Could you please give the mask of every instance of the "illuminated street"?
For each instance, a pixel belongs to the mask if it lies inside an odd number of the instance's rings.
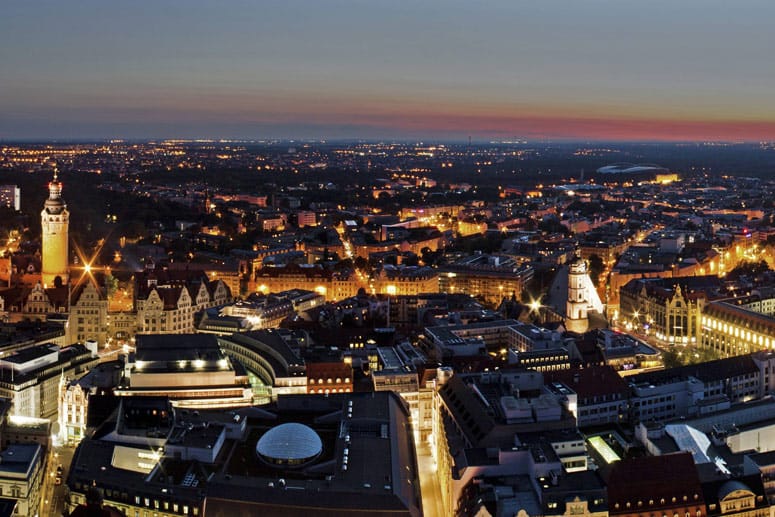
[[[444,517],[441,501],[440,487],[437,476],[435,462],[431,454],[430,448],[427,443],[420,440],[417,444],[417,458],[420,481],[423,506],[423,512],[425,517]]]

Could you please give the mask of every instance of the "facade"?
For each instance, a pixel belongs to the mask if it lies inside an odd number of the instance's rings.
[[[97,286],[96,282],[88,280],[77,288],[73,294],[70,306],[68,321],[68,332],[69,342],[84,342],[92,339],[101,345],[107,342],[108,336],[108,301],[102,289]]]
[[[608,517],[607,492],[605,486],[598,474],[592,471],[581,471],[559,476],[549,477],[542,480],[541,500],[543,504],[543,515],[547,517],[567,517],[571,516],[586,517]]]
[[[659,367],[663,366],[660,352],[643,341],[628,334],[605,329],[597,331],[597,346],[604,359],[605,364],[611,366],[621,371],[632,371]]]
[[[58,411],[59,387],[61,377],[79,378],[99,363],[96,346],[73,345],[62,349],[52,344],[45,344],[21,350],[0,359],[0,396],[7,398],[11,401],[13,406],[10,415],[55,419]]]
[[[254,281],[257,291],[264,293],[286,291],[295,289],[313,291],[324,296],[329,301],[335,301],[345,299],[356,295],[359,287],[356,277],[353,273],[345,271],[329,271],[315,265],[301,266],[292,264],[282,267],[264,267],[256,271]]]
[[[40,507],[41,489],[44,473],[45,451],[40,444],[12,444],[0,453],[0,493],[3,497],[17,500],[15,515],[36,515]]]
[[[775,503],[775,451],[751,454],[747,454],[744,459],[744,473],[749,475],[752,474],[759,474],[762,484],[765,500],[770,504]]]
[[[59,429],[59,436],[62,443],[75,444],[85,437],[88,423],[88,410],[89,398],[93,395],[104,395],[113,393],[115,387],[119,385],[123,367],[119,361],[99,363],[85,375],[79,379],[70,380],[60,376],[58,417]]]
[[[439,278],[438,274],[434,269],[426,267],[401,267],[385,266],[380,272],[371,282],[372,294],[399,295],[418,295],[422,293],[427,293],[438,292],[439,288]]]
[[[422,336],[439,361],[443,358],[480,355],[485,352],[492,352],[505,354],[509,346],[514,347],[519,335],[513,328],[524,325],[514,320],[497,320],[457,325],[426,327]]]
[[[703,483],[704,496],[707,508],[708,517],[732,516],[739,517],[769,517],[771,508],[766,496],[761,474],[755,474],[741,477],[723,478],[709,482]]]
[[[528,265],[519,264],[509,257],[482,255],[477,255],[457,261],[453,264],[439,268],[439,282],[438,291],[444,293],[461,293],[483,298],[487,303],[497,305],[505,298],[515,297],[519,299],[526,284],[533,277],[533,268]]]
[[[130,356],[117,395],[132,397],[150,397],[169,396],[177,407],[204,408],[248,406],[252,403],[252,395],[247,373],[239,363],[235,364],[223,353],[215,336],[207,334],[158,335],[137,335],[135,357]]]
[[[528,369],[544,372],[560,370],[564,370],[570,368],[570,355],[567,348],[562,347],[548,349],[520,352],[513,350],[509,350],[508,361],[509,364]]]
[[[42,231],[41,252],[42,282],[44,287],[52,287],[56,285],[66,285],[69,281],[69,212],[61,195],[62,191],[62,183],[58,181],[56,172],[52,181],[49,185],[49,198],[45,201],[41,216]]]
[[[16,211],[21,211],[21,189],[16,185],[0,185],[0,205],[10,208]]]
[[[67,312],[68,287],[66,286],[44,288],[39,280],[40,278],[38,274],[32,287],[25,286],[8,288],[0,291],[0,321],[22,322],[26,320],[41,322],[47,321],[51,315],[58,317]]]
[[[86,435],[87,421],[88,401],[90,393],[89,389],[76,382],[70,385],[63,378],[60,387],[60,393],[58,413],[58,420],[60,428],[60,437],[64,443],[77,443]]]
[[[695,416],[714,411],[722,403],[726,405],[748,401],[758,398],[764,387],[760,367],[751,355],[731,357],[704,363],[699,367],[691,365],[659,371],[640,373],[627,378],[631,388],[630,403],[630,416],[633,422],[644,422],[654,420],[667,420],[680,417]]]
[[[135,333],[148,334],[180,334],[194,332],[195,328],[194,316],[198,311],[227,304],[232,301],[232,293],[222,280],[210,280],[202,271],[166,269],[158,267],[139,274],[136,279],[135,292],[134,328],[126,328],[127,320],[119,314],[110,315],[109,337],[117,337],[131,335]]]
[[[623,460],[614,463],[608,477],[609,516],[639,517],[644,515],[658,515],[700,517],[707,517],[707,510],[699,477],[690,452]]]
[[[655,336],[658,340],[671,344],[695,344],[701,341],[701,314],[708,297],[704,289],[691,289],[688,279],[634,279],[620,289],[620,305],[619,320],[629,329]]]
[[[628,419],[629,409],[629,386],[611,366],[592,366],[584,369],[569,370],[548,372],[544,374],[547,381],[547,386],[561,398],[568,409],[576,418],[578,427],[619,424],[624,422]]]
[[[308,385],[305,362],[298,353],[299,349],[307,344],[309,338],[303,333],[295,333],[282,329],[264,329],[217,337],[218,342],[225,355],[242,365],[249,373],[254,403],[274,401],[280,395],[307,393]],[[344,380],[341,389],[346,388]],[[319,385],[319,376],[315,381]]]
[[[420,376],[417,370],[418,363],[422,364],[426,361],[411,345],[406,343],[393,347],[377,347],[377,366],[371,373],[374,391],[392,391],[401,396],[408,406],[412,421],[418,436],[425,436],[431,431],[427,426],[428,421],[426,417],[430,400],[425,393],[421,396]],[[434,379],[425,379],[426,383]]]
[[[749,310],[743,307],[722,301],[710,302],[703,310],[702,320],[702,347],[712,349],[726,356],[732,356],[751,353],[761,350],[772,350],[775,346],[775,318]]]
[[[307,382],[307,392],[327,395],[330,393],[349,393],[353,391],[353,371],[352,366],[343,362],[311,362],[306,364]]]

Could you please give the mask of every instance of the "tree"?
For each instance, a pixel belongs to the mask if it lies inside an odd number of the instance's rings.
[[[111,298],[118,288],[118,279],[110,274],[105,277],[105,284],[108,298]]]
[[[597,286],[599,282],[600,276],[605,269],[605,265],[601,257],[596,254],[592,254],[588,259],[589,267],[589,274],[593,284]]]
[[[681,358],[678,354],[674,349],[662,351],[662,358],[664,365],[666,369],[678,367],[683,365]]]

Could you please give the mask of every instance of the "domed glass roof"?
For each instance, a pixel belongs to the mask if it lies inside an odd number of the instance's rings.
[[[256,447],[256,453],[264,460],[275,465],[299,465],[315,459],[322,451],[322,441],[316,432],[308,426],[297,423],[286,423],[277,426],[264,433],[258,441]]]

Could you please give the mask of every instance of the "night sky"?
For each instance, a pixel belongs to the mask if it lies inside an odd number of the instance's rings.
[[[219,1],[24,0],[3,2],[0,18],[0,139],[176,138],[277,138],[502,139],[506,138],[696,140],[775,140],[775,3],[771,0],[535,0],[341,1],[337,0]]]

